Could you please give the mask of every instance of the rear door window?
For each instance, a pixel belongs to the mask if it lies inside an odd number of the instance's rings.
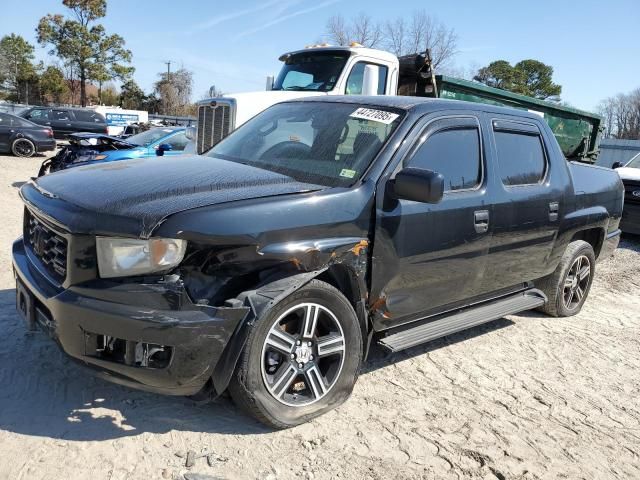
[[[542,140],[539,130],[533,125],[520,125],[494,121],[494,135],[497,152],[498,166],[498,171],[505,186],[512,186],[538,184],[544,179],[547,168],[547,162]]]
[[[52,112],[52,120],[57,121],[71,121],[71,116],[68,110],[55,110],[55,108]]]
[[[449,192],[477,188],[482,182],[482,165],[480,131],[476,119],[451,119],[437,120],[428,126],[407,162],[408,166],[429,170],[442,174],[444,178],[445,191]]]
[[[104,123],[105,121],[101,114],[93,111],[83,110],[74,111],[75,116],[78,121],[94,123]]]

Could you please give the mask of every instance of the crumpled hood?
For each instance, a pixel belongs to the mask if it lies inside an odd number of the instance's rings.
[[[195,155],[160,158],[135,159],[84,166],[40,177],[32,184],[25,185],[20,193],[26,201],[45,212],[75,233],[94,233],[101,231],[105,222],[110,224],[108,231],[113,232],[114,219],[122,219],[128,230],[120,234],[131,234],[134,229],[138,230],[135,234],[143,237],[149,236],[155,227],[167,216],[190,209],[241,200],[304,192],[325,188],[319,185],[302,183],[284,175],[237,163],[209,157]],[[65,209],[59,202],[76,207],[81,216],[93,216],[91,231],[78,231],[80,223],[75,213],[71,221],[59,218]],[[104,217],[101,224],[101,213]]]

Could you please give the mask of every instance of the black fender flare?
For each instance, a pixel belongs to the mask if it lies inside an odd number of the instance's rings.
[[[265,284],[256,289],[243,292],[234,299],[227,302],[230,306],[247,306],[251,309],[244,320],[238,324],[216,365],[211,376],[212,386],[216,396],[222,394],[227,388],[234,372],[238,361],[247,341],[248,334],[254,323],[267,309],[274,305],[324,272],[326,268],[319,270],[297,274],[279,279]]]

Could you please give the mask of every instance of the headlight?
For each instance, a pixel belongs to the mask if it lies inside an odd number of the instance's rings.
[[[183,240],[173,239],[155,239],[143,240],[107,237],[97,237],[96,241],[98,264],[100,277],[105,278],[139,275],[163,271],[173,268],[181,262],[185,253],[187,242]]]

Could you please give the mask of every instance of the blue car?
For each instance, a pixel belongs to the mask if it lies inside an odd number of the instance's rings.
[[[178,155],[182,154],[189,141],[186,135],[186,127],[157,127],[140,133],[124,139],[101,134],[89,133],[77,133],[69,136],[69,144],[63,147],[59,153],[53,157],[44,161],[40,169],[39,176],[82,165],[109,162],[127,159]]]

